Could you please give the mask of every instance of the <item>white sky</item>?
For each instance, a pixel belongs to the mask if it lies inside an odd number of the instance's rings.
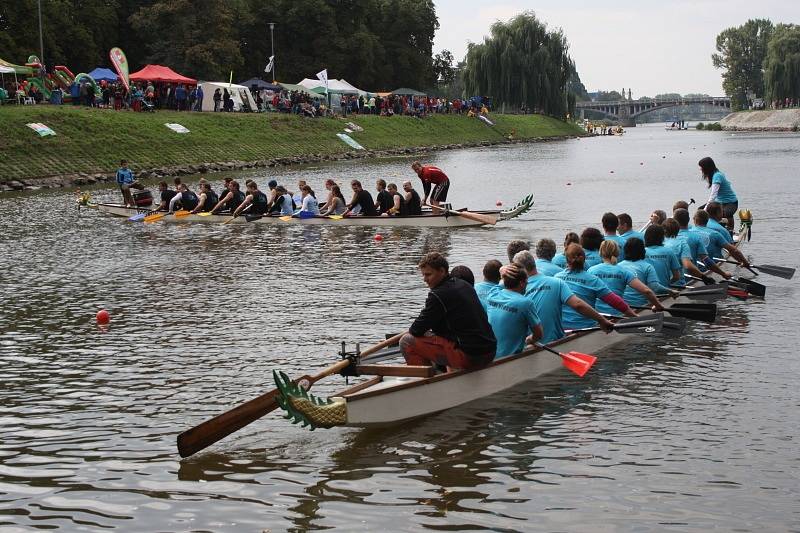
[[[482,1],[476,0],[434,0],[440,24],[434,43],[434,52],[449,48],[458,62],[465,56],[468,42],[482,42],[493,22],[508,19],[525,10],[530,10],[551,28],[562,28],[570,45],[570,52],[587,91],[632,89],[634,98],[662,93],[704,93],[722,97],[721,71],[713,67],[711,60],[717,34],[729,27],[743,25],[749,18],[768,18],[774,23],[800,23],[800,0],[762,0],[758,1],[726,0],[638,0],[611,0],[588,2],[572,0],[542,0],[537,3],[515,0]]]

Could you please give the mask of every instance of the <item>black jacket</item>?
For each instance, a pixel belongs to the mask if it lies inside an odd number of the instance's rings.
[[[429,292],[424,308],[408,330],[413,336],[420,337],[430,330],[435,334],[455,342],[457,346],[469,356],[479,356],[496,353],[496,341],[485,311],[480,302],[474,289],[470,284],[462,280],[448,275],[443,281]]]

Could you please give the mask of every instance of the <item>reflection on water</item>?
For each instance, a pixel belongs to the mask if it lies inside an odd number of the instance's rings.
[[[427,293],[414,266],[421,253],[437,250],[478,273],[485,259],[502,256],[510,238],[561,238],[564,232],[597,221],[605,210],[628,211],[638,223],[655,207],[668,207],[678,197],[702,199],[706,192],[696,173],[697,158],[712,154],[757,218],[750,252],[764,263],[797,265],[796,253],[780,244],[785,229],[797,231],[795,219],[776,217],[793,209],[791,195],[774,195],[775,190],[792,190],[791,169],[799,148],[798,136],[673,132],[654,127],[631,130],[623,137],[440,153],[430,159],[452,175],[452,203],[478,209],[511,204],[533,190],[537,206],[526,217],[494,227],[447,231],[412,228],[380,229],[384,241],[374,242],[375,229],[331,226],[132,224],[85,211],[78,217],[68,191],[9,195],[0,200],[0,266],[4,291],[0,317],[0,436],[0,530],[65,529],[272,531],[334,528],[349,530],[487,529],[491,531],[676,529],[798,530],[797,440],[799,399],[793,381],[800,368],[793,347],[796,343],[795,282],[761,275],[769,301],[725,301],[716,325],[691,324],[683,338],[635,339],[603,353],[594,370],[582,381],[564,373],[410,423],[384,429],[340,429],[307,432],[272,414],[197,456],[179,462],[173,442],[179,432],[271,387],[272,368],[299,374],[331,364],[342,340],[369,344],[408,325]],[[262,181],[274,176],[291,185],[301,176],[319,191],[325,177],[403,180],[411,176],[406,159],[248,174]],[[314,386],[322,396],[341,390],[341,379],[333,377]],[[100,307],[110,310],[112,323],[104,331],[93,323]],[[95,189],[95,198],[116,198],[114,189]]]

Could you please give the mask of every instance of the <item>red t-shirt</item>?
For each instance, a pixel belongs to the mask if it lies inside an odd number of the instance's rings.
[[[428,165],[422,167],[422,170],[420,178],[424,183],[442,184],[449,179],[443,171],[437,167],[433,166],[426,166]]]

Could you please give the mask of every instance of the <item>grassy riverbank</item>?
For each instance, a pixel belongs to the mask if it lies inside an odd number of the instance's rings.
[[[24,180],[81,173],[110,173],[116,169],[121,158],[127,158],[135,170],[237,161],[251,162],[298,156],[318,157],[344,153],[353,150],[335,135],[343,131],[345,121],[352,121],[365,129],[350,135],[368,150],[382,150],[463,143],[498,142],[513,131],[516,140],[580,134],[578,128],[551,118],[535,115],[493,115],[494,127],[464,116],[435,116],[422,120],[405,117],[350,117],[346,119],[304,119],[294,116],[271,114],[182,113],[172,112],[142,113],[43,105],[39,106],[0,106],[0,122],[3,140],[0,144],[0,183],[20,179]],[[56,132],[56,136],[40,137],[25,124],[44,123]],[[187,134],[178,134],[165,127],[164,123],[179,123],[191,131]]]

